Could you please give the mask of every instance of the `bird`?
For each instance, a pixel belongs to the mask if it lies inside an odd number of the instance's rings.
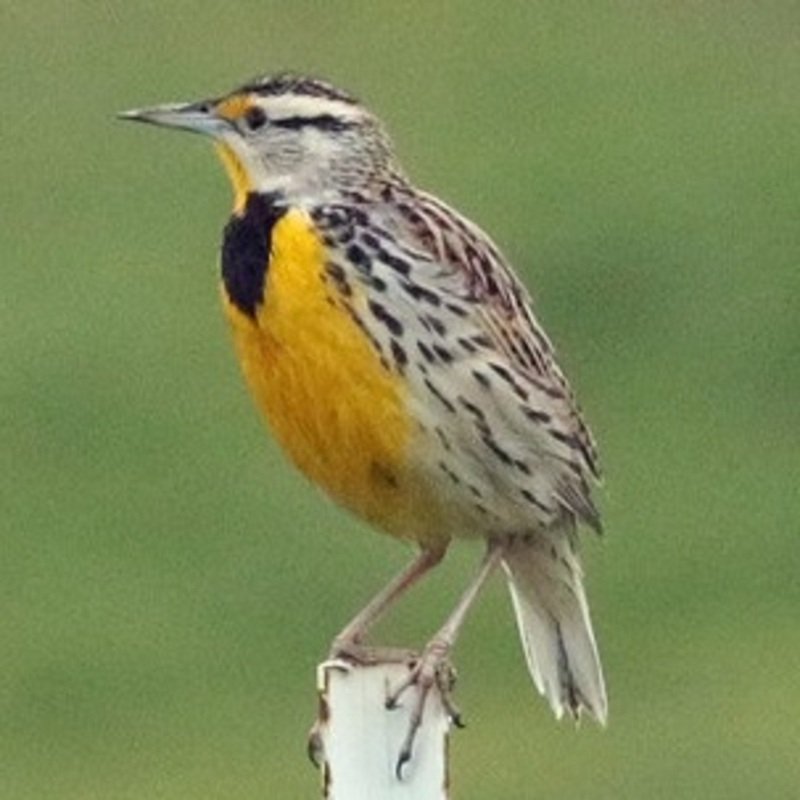
[[[450,655],[469,608],[492,573],[499,569],[506,575],[527,668],[558,719],[568,712],[577,719],[584,711],[604,725],[607,718],[607,695],[583,581],[577,529],[603,530],[592,492],[601,475],[597,447],[548,337],[534,314],[532,297],[496,244],[480,227],[436,196],[415,186],[401,166],[383,122],[352,94],[321,78],[285,71],[253,79],[222,95],[122,112],[121,118],[210,136],[233,187],[233,209],[221,236],[221,297],[244,378],[273,435],[295,466],[335,501],[376,528],[416,547],[415,558],[346,625],[330,646],[332,656],[366,661],[368,629],[408,590],[440,562],[454,539],[484,540],[485,556],[448,618],[409,665],[408,678],[388,693],[386,707],[396,707],[406,692],[416,692],[409,729],[397,761],[397,777],[412,756],[414,740],[431,688],[438,686],[454,723],[461,718],[450,698]]]

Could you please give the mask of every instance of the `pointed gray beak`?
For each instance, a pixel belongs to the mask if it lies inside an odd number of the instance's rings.
[[[215,113],[215,103],[211,101],[202,101],[194,103],[165,104],[148,108],[130,110],[121,112],[117,115],[119,119],[135,121],[219,137],[226,131],[230,131],[230,123]]]

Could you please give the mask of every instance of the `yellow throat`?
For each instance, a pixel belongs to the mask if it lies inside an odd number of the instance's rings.
[[[383,363],[378,352],[345,309],[325,276],[326,251],[309,217],[303,210],[288,208],[253,226],[264,238],[263,286],[255,288],[259,295],[249,312],[234,295],[231,275],[223,279],[223,299],[246,380],[274,435],[296,465],[336,500],[360,516],[398,536],[428,538],[419,531],[420,487],[408,468],[408,453],[412,430],[402,378]],[[238,225],[250,227],[259,204],[240,161],[230,149],[219,145],[219,151],[234,187],[234,214],[226,231],[226,243]],[[235,271],[237,254],[223,246],[223,273]],[[366,307],[367,297],[356,294],[348,299],[355,311]]]

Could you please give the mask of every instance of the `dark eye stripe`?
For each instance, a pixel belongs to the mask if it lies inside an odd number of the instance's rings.
[[[311,127],[321,130],[331,132],[340,132],[354,128],[354,124],[348,122],[329,114],[320,114],[320,115],[308,117],[296,116],[282,118],[271,120],[272,126],[293,130],[297,130],[307,127]]]

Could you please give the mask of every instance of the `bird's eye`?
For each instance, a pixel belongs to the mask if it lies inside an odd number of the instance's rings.
[[[266,115],[262,108],[256,105],[254,105],[247,109],[244,115],[244,121],[249,130],[254,131],[262,127],[266,123],[267,119]]]

